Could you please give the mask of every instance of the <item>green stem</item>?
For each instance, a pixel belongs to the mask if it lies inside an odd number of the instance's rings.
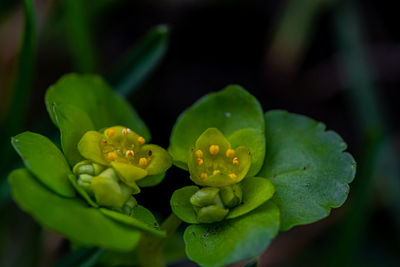
[[[158,238],[143,234],[138,247],[138,250],[140,266],[145,267],[162,267],[166,265],[165,262],[163,252],[164,247],[169,237],[171,237],[178,228],[182,222],[174,213],[171,213],[169,217],[163,222],[160,228],[166,232],[167,236],[166,238]]]

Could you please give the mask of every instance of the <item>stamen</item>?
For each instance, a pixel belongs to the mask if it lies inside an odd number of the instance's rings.
[[[209,148],[209,150],[210,154],[215,155],[219,153],[219,146],[217,145],[211,145]]]
[[[232,161],[232,162],[234,165],[238,165],[239,164],[239,160],[236,156]]]
[[[114,136],[115,132],[116,131],[112,128],[110,128],[106,130],[105,135],[109,137],[110,137]]]
[[[228,149],[226,152],[226,157],[231,158],[235,156],[235,150],[231,149]]]
[[[229,177],[234,180],[237,179],[237,175],[233,173],[232,173],[228,175],[230,176]]]
[[[219,171],[221,170],[214,170],[213,173],[213,175],[215,175],[221,172]]]
[[[195,152],[195,157],[199,158],[203,157],[203,153],[200,149]]]
[[[127,150],[125,154],[126,154],[127,157],[133,157],[134,155],[134,151],[132,150]]]
[[[102,142],[102,144],[107,144],[107,140],[105,139],[103,139]]]
[[[148,163],[147,159],[145,158],[140,158],[139,161],[139,165],[143,167],[147,165]]]
[[[203,164],[203,162],[204,164],[203,159],[198,158],[197,161],[197,163],[199,166]]]
[[[143,144],[145,143],[145,139],[144,138],[140,136],[140,138],[139,136],[137,140],[138,142],[138,143],[142,145]]]
[[[201,173],[200,178],[201,179],[203,180],[207,178],[208,177],[207,173]]]
[[[113,161],[117,159],[117,155],[116,152],[109,152],[107,155],[108,160]]]
[[[128,128],[124,129],[123,128],[122,132],[125,136],[126,135],[132,131]]]

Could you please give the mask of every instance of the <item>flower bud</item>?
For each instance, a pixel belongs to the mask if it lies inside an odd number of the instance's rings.
[[[225,208],[219,194],[220,189],[212,187],[207,187],[201,189],[194,194],[190,199],[191,204],[193,205],[195,210],[197,214],[198,221],[202,223],[210,223],[215,222],[222,221],[225,217],[228,214],[229,210]]]
[[[221,188],[220,192],[220,196],[225,207],[230,208],[231,208],[235,207],[241,203],[243,194],[242,191],[241,186],[238,184],[233,184],[235,185],[228,186]]]

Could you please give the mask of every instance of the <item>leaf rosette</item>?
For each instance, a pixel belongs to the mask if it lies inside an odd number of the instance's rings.
[[[116,251],[130,251],[138,244],[142,232],[158,237],[165,237],[165,232],[159,230],[159,225],[150,211],[137,204],[133,195],[139,193],[141,186],[154,186],[164,178],[165,172],[172,164],[171,159],[167,152],[158,146],[145,143],[151,138],[148,129],[133,109],[121,98],[112,92],[111,88],[98,76],[69,74],[63,77],[46,92],[46,105],[53,121],[60,131],[62,152],[47,138],[37,133],[25,132],[12,138],[12,144],[23,160],[26,168],[13,171],[9,177],[14,198],[21,208],[33,215],[40,224],[62,234],[78,245],[103,247]]]
[[[263,113],[260,105],[256,99],[241,87],[237,86],[229,86],[222,91],[209,94],[202,98],[180,115],[173,129],[171,137],[169,151],[176,166],[189,171],[191,180],[198,186],[187,186],[174,192],[171,199],[171,206],[174,213],[182,220],[192,225],[187,228],[184,235],[188,257],[201,265],[220,266],[249,258],[262,252],[279,231],[279,210],[270,200],[275,192],[273,184],[265,178],[254,177],[259,171],[264,160],[265,151],[265,125]],[[240,233],[236,232],[237,227],[240,227]],[[251,227],[242,227],[246,225]]]
[[[190,179],[199,186],[187,186],[175,191],[171,199],[172,210],[180,219],[191,225],[185,230],[184,238],[188,257],[203,266],[221,266],[247,259],[262,253],[279,231],[287,230],[294,226],[311,223],[328,216],[330,209],[341,206],[347,198],[350,183],[355,175],[355,161],[349,153],[345,152],[346,144],[334,131],[325,131],[324,125],[304,116],[277,110],[264,113],[256,99],[239,86],[229,86],[222,91],[206,95],[181,114],[173,128],[169,150],[175,165],[190,172]]]

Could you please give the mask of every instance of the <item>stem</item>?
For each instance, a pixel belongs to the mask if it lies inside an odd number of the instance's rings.
[[[139,260],[140,266],[145,267],[162,267],[166,265],[163,254],[163,250],[167,240],[171,237],[178,228],[182,222],[174,213],[171,213],[169,217],[163,222],[160,228],[165,231],[167,235],[166,238],[159,238],[150,236],[146,234],[142,235],[138,248]]]

